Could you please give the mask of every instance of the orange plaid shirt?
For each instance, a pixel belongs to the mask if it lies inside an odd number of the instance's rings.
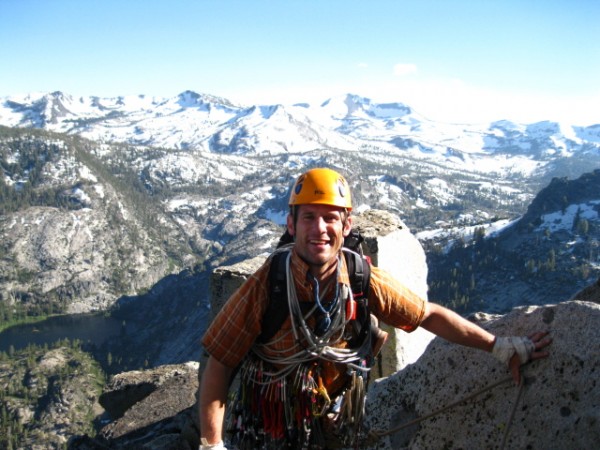
[[[264,315],[269,301],[268,277],[271,258],[269,258],[229,299],[210,325],[202,340],[204,349],[223,364],[230,367],[238,366],[250,349],[261,332],[263,319],[268,320]],[[372,267],[368,299],[370,312],[383,322],[410,333],[419,326],[424,316],[426,304],[423,299],[408,289],[382,269]],[[298,299],[302,302],[314,302],[313,287],[307,276],[309,267],[292,249],[291,267]],[[271,341],[277,341],[274,350],[289,350],[291,354],[297,348],[291,328],[291,321],[289,316]],[[345,258],[341,257],[342,266],[339,272],[337,283],[350,284]],[[336,291],[332,282],[324,295],[326,299],[331,299]]]

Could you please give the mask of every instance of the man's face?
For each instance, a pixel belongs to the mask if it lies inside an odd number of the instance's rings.
[[[326,205],[301,205],[297,210],[296,222],[290,214],[287,219],[288,230],[295,238],[295,248],[301,258],[310,265],[315,274],[324,271],[333,264],[344,241],[344,237],[348,235],[351,229],[351,220],[342,208]]]

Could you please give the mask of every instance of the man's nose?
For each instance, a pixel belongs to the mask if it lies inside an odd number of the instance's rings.
[[[319,217],[315,218],[315,226],[318,231],[322,233],[326,232],[326,222],[322,217]]]

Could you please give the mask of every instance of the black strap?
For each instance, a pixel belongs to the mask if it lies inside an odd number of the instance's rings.
[[[370,278],[370,268],[369,264],[363,256],[353,251],[343,247],[343,253],[345,257],[352,291],[355,298],[367,298],[368,294]]]
[[[287,298],[287,283],[286,262],[289,251],[278,251],[273,255],[269,271],[269,303],[262,319],[262,331],[258,338],[258,342],[266,343],[274,336],[284,323],[289,313]]]
[[[356,304],[357,310],[357,320],[355,323],[357,334],[355,338],[348,342],[350,348],[358,348],[357,352],[361,357],[367,359],[367,364],[372,365],[371,324],[370,312],[368,304],[368,295],[370,283],[370,275],[371,271],[370,266],[365,257],[349,249],[343,247],[343,252],[346,260],[351,287]]]

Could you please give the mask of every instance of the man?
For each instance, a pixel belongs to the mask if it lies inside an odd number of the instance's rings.
[[[344,177],[330,169],[320,168],[308,171],[296,180],[290,196],[287,229],[294,239],[293,247],[286,252],[287,298],[289,314],[276,334],[263,343],[260,338],[269,302],[269,274],[272,257],[234,293],[210,326],[203,339],[203,345],[209,356],[201,383],[200,408],[202,448],[224,448],[222,432],[229,382],[240,364],[241,385],[230,425],[235,446],[242,448],[326,448],[359,444],[361,437],[360,423],[366,375],[371,362],[364,352],[365,333],[361,333],[353,303],[348,263],[343,255],[342,246],[352,227],[350,190]],[[535,333],[529,338],[498,338],[446,308],[423,300],[381,269],[371,267],[368,294],[369,312],[385,323],[409,332],[420,326],[449,341],[490,352],[508,364],[516,382],[520,382],[519,367],[521,363],[548,356],[544,349],[550,342],[545,333]]]

